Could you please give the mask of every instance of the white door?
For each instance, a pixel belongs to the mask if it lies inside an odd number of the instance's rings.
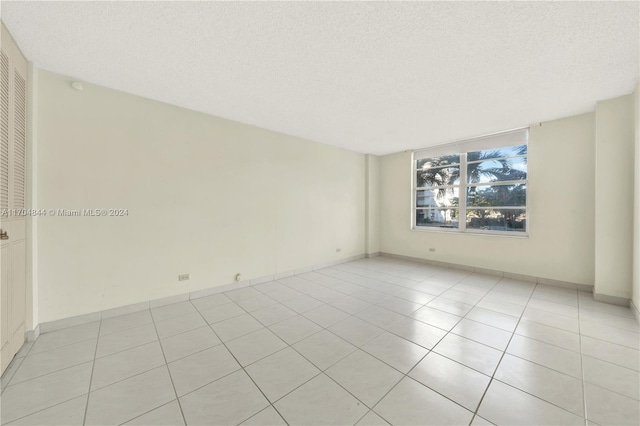
[[[0,236],[0,253],[1,257],[0,274],[1,285],[0,322],[1,351],[0,356],[0,373],[4,371],[24,342],[25,338],[26,292],[26,242],[25,238],[26,224],[24,213],[25,206],[26,148],[26,109],[27,89],[26,85],[27,63],[6,28],[2,25],[0,57]]]

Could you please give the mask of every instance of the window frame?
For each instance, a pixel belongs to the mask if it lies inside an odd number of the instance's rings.
[[[417,187],[417,177],[418,171],[416,153],[428,152],[429,148],[411,151],[411,200],[410,229],[414,231],[493,236],[515,238],[528,238],[530,226],[529,209],[529,191],[530,187],[529,178],[529,153],[528,149],[529,129],[528,127],[493,134],[467,140],[452,143],[452,151],[446,155],[452,155],[459,154],[460,180],[459,185],[446,185],[442,187],[458,188],[458,207],[452,207],[458,210],[458,228],[418,226],[416,222],[417,210],[435,209],[431,207],[417,207],[417,193],[421,190],[429,190],[429,187]],[[526,179],[521,180],[501,181],[470,184],[467,180],[468,163],[482,162],[478,160],[467,162],[467,154],[479,149],[464,149],[464,144],[477,139],[503,135],[519,131],[526,131],[526,139],[527,151],[526,155],[517,155],[492,159],[486,161],[522,157],[527,157],[527,174]],[[525,210],[526,220],[524,231],[509,231],[487,230],[467,228],[467,211],[475,209],[467,207],[467,191],[470,187],[503,185],[507,186],[521,184],[526,186]],[[521,206],[495,206],[491,209],[515,209],[522,210]],[[517,145],[500,145],[495,148],[524,145],[521,143]],[[437,148],[447,147],[442,145]]]

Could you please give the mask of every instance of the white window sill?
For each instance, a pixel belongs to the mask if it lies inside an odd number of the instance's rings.
[[[413,226],[410,230],[421,232],[430,232],[446,234],[469,235],[479,236],[500,237],[522,239],[528,239],[530,235],[526,232],[508,231],[499,232],[501,231],[473,231],[467,230],[463,231],[453,228],[443,228],[425,227]]]

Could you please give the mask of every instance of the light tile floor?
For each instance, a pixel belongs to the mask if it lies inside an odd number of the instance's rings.
[[[387,258],[360,260],[267,283],[43,334],[35,343],[25,344],[2,378],[1,424],[61,425],[304,424],[330,425],[355,424],[534,424],[638,425],[640,421],[640,328],[629,309],[596,302],[588,293]]]

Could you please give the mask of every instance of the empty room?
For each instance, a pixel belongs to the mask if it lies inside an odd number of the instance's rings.
[[[1,1],[0,126],[1,372],[0,425],[640,425],[640,2],[425,2]]]

